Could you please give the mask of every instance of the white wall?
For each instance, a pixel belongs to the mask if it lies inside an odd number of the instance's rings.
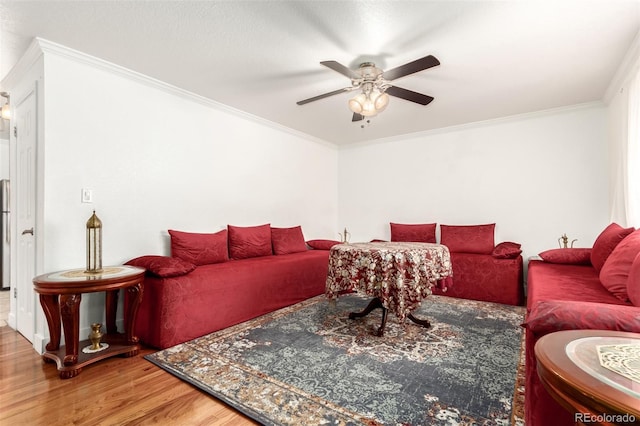
[[[231,224],[244,226],[271,223],[275,226],[302,225],[307,238],[326,237],[337,233],[337,149],[206,105],[147,86],[111,73],[56,56],[47,56],[46,60],[45,221],[45,270],[83,266],[85,253],[85,223],[94,208],[104,224],[104,264],[116,264],[143,254],[169,254],[167,228],[196,232],[215,232]],[[91,188],[94,195],[94,204],[81,204],[81,188]]]
[[[216,232],[228,224],[247,226],[268,223],[281,227],[301,225],[306,239],[331,237],[337,233],[337,148],[220,108],[137,81],[126,76],[57,55],[45,53],[45,106],[43,235],[44,253],[43,272],[85,266],[85,225],[94,208],[103,223],[103,265],[118,264],[144,254],[169,254],[168,228],[192,232]],[[103,316],[103,294],[83,295],[81,310],[81,337],[89,332],[89,324]],[[94,204],[81,204],[81,188],[93,189]]]
[[[389,222],[408,223],[473,224],[496,223],[496,241],[514,241],[522,244],[525,258],[546,249],[558,247],[557,239],[565,232],[571,239],[577,238],[576,247],[589,247],[609,221],[609,195],[606,129],[606,109],[599,103],[475,124],[400,139],[343,148],[340,152],[339,227],[346,226],[353,235],[352,241],[390,238]]]

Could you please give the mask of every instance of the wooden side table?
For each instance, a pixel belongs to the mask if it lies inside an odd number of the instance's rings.
[[[84,366],[116,355],[133,356],[138,354],[140,346],[134,332],[134,324],[143,293],[143,280],[146,269],[132,266],[114,266],[105,268],[101,273],[86,273],[81,269],[60,271],[41,275],[33,279],[35,291],[39,294],[39,299],[47,320],[51,340],[46,346],[46,351],[43,355],[44,362],[56,362],[60,377],[65,379],[77,376]],[[79,309],[82,293],[99,292],[106,292],[105,299],[106,332],[101,340],[109,346],[98,351],[84,351],[81,349],[91,345],[90,339],[79,341]],[[116,325],[116,314],[119,289],[125,289],[129,297],[125,298],[125,333],[118,333]],[[61,323],[65,337],[65,345],[60,347]]]
[[[556,332],[543,336],[535,345],[538,375],[549,394],[565,408],[574,414],[574,421],[579,424],[597,424],[601,425],[628,424],[640,422],[640,383],[604,367],[601,363],[599,353],[615,345],[623,345],[631,347],[640,347],[640,334],[623,332],[599,330],[570,330]],[[637,369],[638,361],[628,360]]]

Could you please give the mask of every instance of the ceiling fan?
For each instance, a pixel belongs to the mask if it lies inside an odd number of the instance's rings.
[[[351,79],[351,86],[340,89],[303,100],[297,102],[298,105],[302,105],[338,94],[355,90],[361,90],[360,94],[349,100],[349,107],[353,112],[352,122],[359,121],[367,117],[374,116],[385,109],[389,100],[389,95],[423,105],[429,104],[435,98],[393,85],[391,81],[411,74],[431,68],[441,63],[432,54],[385,72],[370,61],[362,63],[357,70],[353,70],[335,61],[324,61],[319,63]]]

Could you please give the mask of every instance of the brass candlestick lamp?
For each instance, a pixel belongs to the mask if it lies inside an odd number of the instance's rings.
[[[86,223],[87,251],[86,269],[85,272],[97,274],[102,272],[102,222],[96,215],[94,210],[92,215]]]

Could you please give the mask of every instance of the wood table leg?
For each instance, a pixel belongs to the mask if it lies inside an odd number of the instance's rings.
[[[408,313],[408,318],[415,323],[422,326],[426,328],[430,328],[431,326],[430,322],[429,321],[425,319],[421,319],[417,318],[411,313],[409,315]]]
[[[61,329],[60,308],[59,306],[58,295],[54,295],[40,294],[39,297],[41,306],[42,306],[47,322],[49,331],[50,339],[46,346],[46,351],[56,351],[60,348]]]
[[[76,364],[78,359],[79,333],[79,307],[81,299],[81,294],[64,294],[59,296],[60,298],[60,310],[65,338],[65,349],[66,354],[63,360],[63,364],[66,366]]]
[[[126,289],[127,294],[125,308],[124,319],[125,317],[125,333],[128,343],[133,344],[138,343],[139,339],[135,334],[135,324],[139,306],[142,300],[143,292],[143,284],[140,282]]]
[[[375,309],[380,308],[382,309],[382,319],[381,324],[376,333],[379,336],[383,336],[387,318],[388,309],[384,307],[380,299],[376,297],[377,298],[372,299],[365,309],[360,312],[353,312],[349,313],[349,319],[353,319],[363,317],[367,315]]]
[[[117,334],[116,318],[116,314],[118,301],[119,290],[105,291],[105,310],[106,326],[107,334]]]

